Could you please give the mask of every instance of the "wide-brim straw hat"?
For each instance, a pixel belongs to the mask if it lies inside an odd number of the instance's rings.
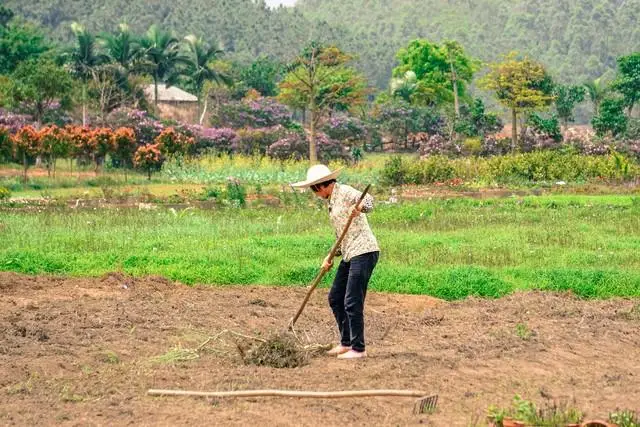
[[[327,181],[335,179],[340,173],[342,169],[338,169],[332,172],[327,166],[322,164],[318,164],[310,167],[307,172],[307,176],[306,180],[297,182],[291,184],[292,187],[301,188],[307,188],[313,185],[319,184]]]

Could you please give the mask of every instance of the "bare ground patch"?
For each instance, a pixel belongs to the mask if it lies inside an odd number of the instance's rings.
[[[583,301],[572,296],[538,292],[520,293],[498,300],[469,299],[451,304],[422,296],[369,293],[366,312],[369,360],[350,362],[324,357],[312,357],[303,367],[282,369],[244,364],[231,339],[210,339],[226,329],[261,338],[284,327],[305,294],[304,288],[230,287],[189,287],[159,278],[134,279],[115,273],[99,279],[74,279],[0,273],[0,423],[11,425],[258,425],[415,425],[466,425],[483,414],[489,404],[508,405],[516,393],[536,402],[570,399],[591,418],[604,418],[616,408],[640,409],[640,300]],[[227,400],[174,397],[159,398],[145,395],[148,388],[214,391],[272,388],[327,391],[377,388],[422,389],[440,396],[435,415],[412,415],[413,399],[378,398],[334,400],[302,400],[283,398],[264,398]],[[327,344],[336,340],[331,314],[326,302],[326,290],[316,292],[298,323],[297,336],[305,342]]]

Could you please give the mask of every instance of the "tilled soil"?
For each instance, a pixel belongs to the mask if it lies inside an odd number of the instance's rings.
[[[366,309],[368,360],[343,361],[323,356],[313,357],[308,365],[293,370],[244,365],[238,350],[247,340],[233,333],[262,338],[285,327],[304,297],[305,288],[241,287],[190,287],[158,278],[133,279],[116,273],[97,279],[26,276],[0,272],[0,425],[406,425],[465,426],[484,421],[488,405],[508,406],[516,393],[539,404],[568,401],[592,418],[605,418],[617,408],[640,410],[640,300],[583,301],[571,295],[533,292],[519,293],[497,300],[470,299],[449,303],[422,296],[368,293]],[[294,390],[330,391],[381,388],[422,390],[440,397],[434,414],[413,415],[414,398],[351,398],[342,400],[281,398],[223,399],[147,396],[148,388],[212,391],[276,388]],[[297,325],[297,335],[302,343],[330,344],[336,340],[332,316],[326,302],[326,289],[316,291]]]

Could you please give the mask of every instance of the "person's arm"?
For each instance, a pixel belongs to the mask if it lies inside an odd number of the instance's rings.
[[[359,212],[368,213],[372,212],[374,207],[374,200],[372,195],[368,193],[364,198],[360,206]],[[356,204],[360,198],[363,193],[355,189],[351,188],[349,194],[353,204],[354,205],[352,209],[354,209]]]

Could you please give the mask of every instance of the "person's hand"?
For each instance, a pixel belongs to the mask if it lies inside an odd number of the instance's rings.
[[[354,218],[358,216],[362,211],[362,206],[360,205],[354,205],[349,208],[349,216],[350,218]]]
[[[324,259],[324,260],[321,268],[326,271],[329,271],[331,268],[333,264],[333,259],[328,256]]]

